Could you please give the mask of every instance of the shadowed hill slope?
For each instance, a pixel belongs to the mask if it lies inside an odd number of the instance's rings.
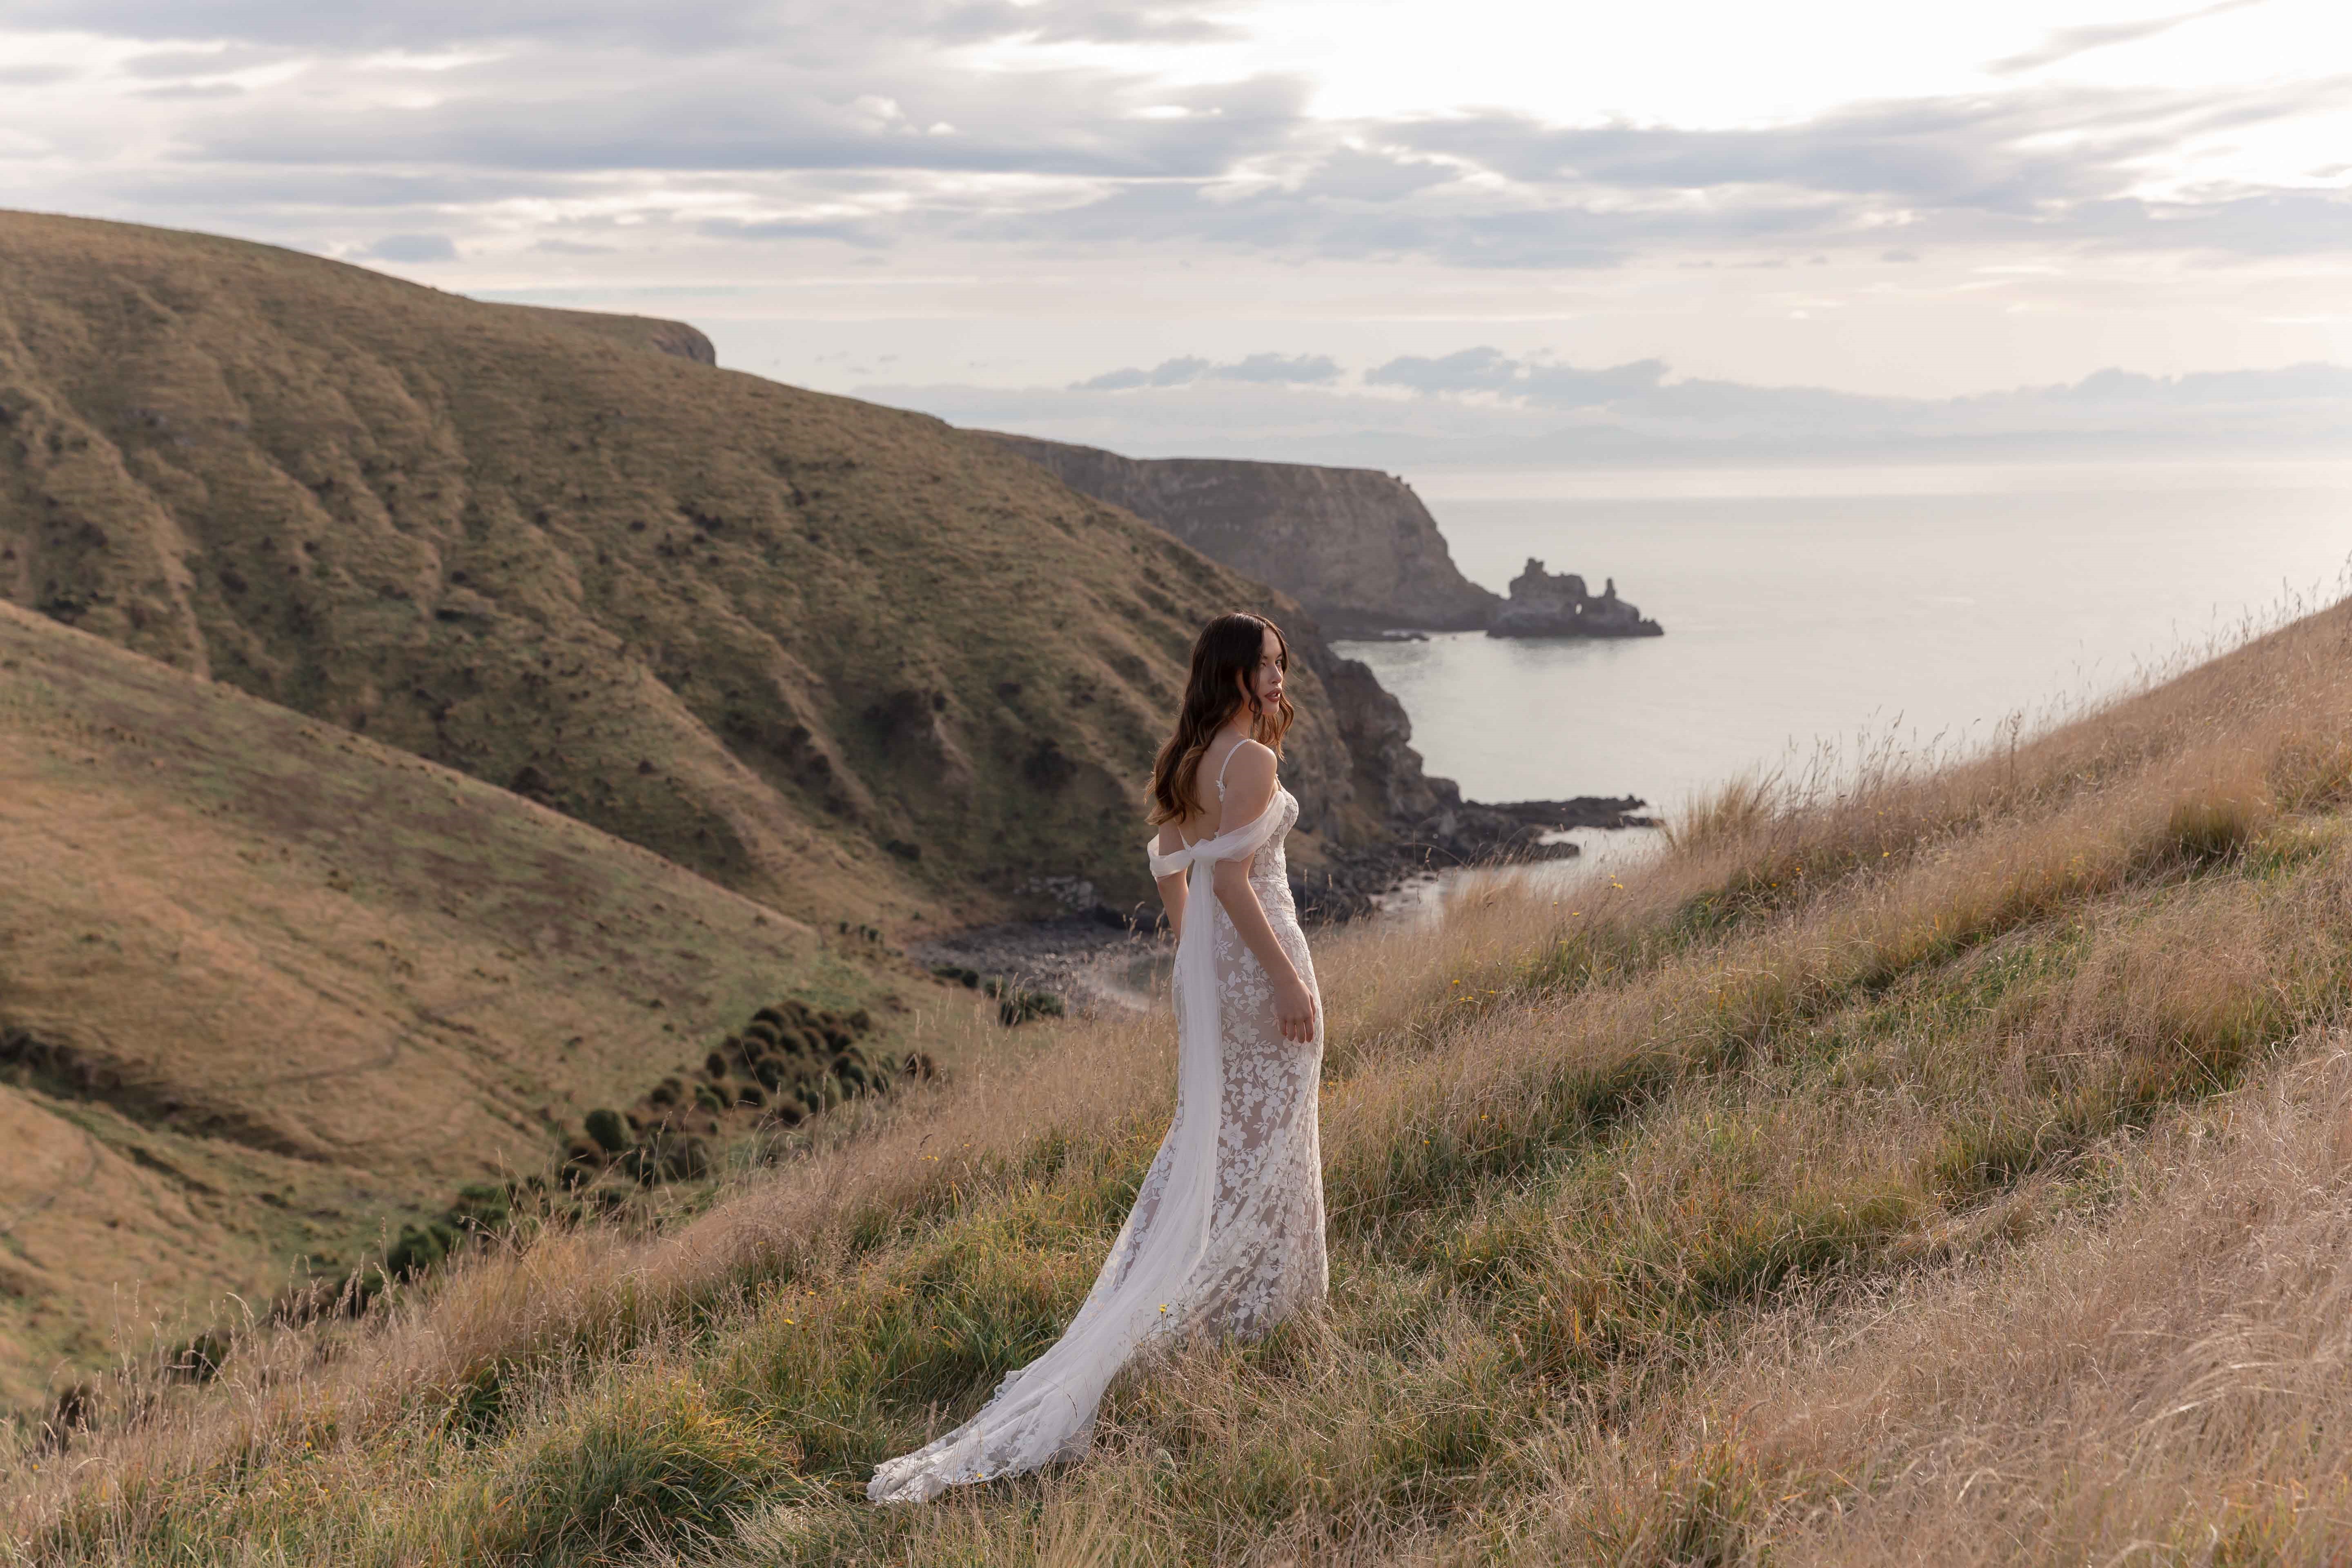
[[[0,603],[0,1408],[32,1403],[49,1363],[102,1358],[114,1325],[137,1346],[151,1314],[208,1313],[223,1290],[267,1300],[299,1253],[355,1261],[385,1226],[488,1176],[544,1170],[587,1108],[628,1102],[760,1005],[789,994],[889,1017],[884,971],[834,952],[808,927],[603,833],[430,763],[196,679]]]
[[[332,262],[238,241],[74,219],[0,214],[0,597],[540,800],[755,897],[810,918],[898,922],[1041,910],[1089,881],[1115,902],[1149,894],[1137,821],[1140,785],[1199,623],[1217,610],[1288,603],[988,441],[929,419],[712,368],[698,334],[673,324],[480,304]],[[1311,669],[1286,771],[1312,833],[1349,842],[1384,832]],[[1382,798],[1422,795],[1417,756],[1381,741],[1376,790]]]
[[[1503,602],[1496,595],[1462,576],[1436,524],[1421,500],[1403,481],[1378,470],[1213,458],[1136,459],[1104,449],[989,431],[988,437],[1044,467],[1074,489],[1133,511],[1211,557],[1292,595],[1335,634],[1393,627],[1483,628]]]

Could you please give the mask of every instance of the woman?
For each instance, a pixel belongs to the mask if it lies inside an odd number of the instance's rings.
[[[1173,989],[1180,1034],[1176,1113],[1097,1279],[1063,1338],[1033,1363],[1008,1374],[977,1416],[922,1449],[880,1465],[867,1489],[874,1501],[925,1501],[951,1485],[1017,1473],[1087,1451],[1097,1406],[1111,1378],[1139,1352],[1181,1334],[1255,1338],[1289,1313],[1324,1300],[1328,1284],[1316,1101],[1323,1039],[1319,994],[1288,885],[1283,842],[1299,810],[1275,775],[1282,741],[1295,712],[1285,694],[1288,647],[1277,626],[1253,614],[1216,618],[1196,639],[1181,712],[1153,768],[1150,818],[1160,832],[1146,847],[1178,945]]]

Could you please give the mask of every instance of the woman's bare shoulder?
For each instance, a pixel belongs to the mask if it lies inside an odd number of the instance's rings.
[[[1244,776],[1268,780],[1275,774],[1277,760],[1276,753],[1269,747],[1253,738],[1244,738],[1236,742],[1229,754],[1229,765],[1234,771],[1226,776],[1230,778]]]
[[[1244,740],[1229,753],[1231,765],[1225,771],[1220,831],[1229,831],[1256,820],[1272,800],[1275,791],[1274,755],[1270,750],[1254,742]]]

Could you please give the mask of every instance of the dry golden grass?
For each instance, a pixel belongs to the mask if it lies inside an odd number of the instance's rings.
[[[545,1172],[586,1109],[633,1102],[663,1074],[688,1066],[753,1008],[791,992],[895,1022],[886,995],[929,994],[923,976],[873,959],[642,850],[448,770],[221,688],[0,603],[0,1028],[37,1040],[43,1057],[0,1071],[0,1408],[45,1407],[48,1388],[146,1348],[155,1328],[183,1337],[210,1325],[226,1291],[262,1303],[286,1286],[298,1254],[350,1266],[404,1219],[440,1212],[464,1183]]]
[[[878,1110],[790,1168],[748,1179],[709,1212],[655,1236],[570,1235],[478,1260],[365,1324],[257,1341],[214,1387],[86,1436],[16,1484],[11,1513],[27,1562],[1330,1563],[1903,1561],[2332,1561],[2347,1542],[2341,1256],[2350,1069],[2337,1044],[2352,984],[2352,830],[2342,816],[2352,743],[2352,611],[2339,606],[2003,755],[1933,772],[1885,769],[1830,798],[1723,802],[1654,867],[1560,900],[1492,892],[1428,933],[1353,932],[1318,946],[1333,1024],[1323,1111],[1334,1291],[1330,1307],[1250,1347],[1202,1345],[1113,1389],[1089,1463],[898,1510],[862,1503],[866,1468],[959,1416],[1056,1333],[1088,1281],[1162,1125],[1173,1066],[1159,1023],[1066,1024],[951,1089]]]
[[[2107,1212],[2054,1216],[2032,1235],[1953,1268],[1919,1273],[1872,1296],[1775,1318],[1681,1404],[1686,1415],[1745,1414],[1743,1465],[1780,1500],[1758,1531],[1793,1558],[1864,1563],[2156,1560],[2339,1561],[2352,1530],[2345,1461],[2352,1400],[2352,1309],[2342,1268],[2351,1245],[2352,1060],[2331,1035],[2305,1055],[2109,1158]]]

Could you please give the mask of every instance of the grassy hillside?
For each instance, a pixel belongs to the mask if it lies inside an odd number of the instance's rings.
[[[1216,611],[1272,603],[1270,594],[988,441],[925,418],[713,368],[699,335],[676,324],[481,304],[323,259],[233,240],[68,218],[0,213],[0,598],[530,796],[793,914],[879,924],[1046,909],[1078,878],[1115,902],[1147,895],[1135,804],[1199,624]],[[1361,837],[1379,829],[1315,675],[1305,671],[1290,775],[1317,833]]]
[[[1801,802],[1737,790],[1684,824],[1663,863],[1559,900],[1496,895],[1431,932],[1353,931],[1321,944],[1332,1026],[1322,1109],[1334,1280],[1330,1309],[1240,1351],[1209,1346],[1114,1389],[1090,1463],[899,1511],[863,1504],[866,1468],[960,1417],[1058,1332],[1097,1266],[1164,1123],[1173,1078],[1166,1021],[1056,1026],[996,1070],[892,1103],[660,1235],[566,1231],[487,1256],[355,1323],[254,1336],[209,1390],[172,1392],[136,1422],[115,1415],[12,1478],[9,1514],[25,1562],[902,1563],[2029,1562],[2332,1562],[2352,1538],[2342,1260],[2352,1243],[2352,1069],[2341,1032],[2352,984],[2352,608],[2338,606],[2032,743],[1941,773],[1884,772],[1838,797]]]
[[[260,1306],[288,1284],[299,1256],[348,1267],[404,1220],[437,1212],[467,1183],[547,1170],[588,1109],[631,1103],[764,1004],[792,994],[830,1008],[867,1008],[896,1030],[898,991],[924,992],[857,942],[810,928],[601,832],[397,750],[309,720],[0,603],[0,1409],[46,1405],[49,1387],[144,1346],[152,1323],[184,1333],[210,1325],[227,1290]]]

